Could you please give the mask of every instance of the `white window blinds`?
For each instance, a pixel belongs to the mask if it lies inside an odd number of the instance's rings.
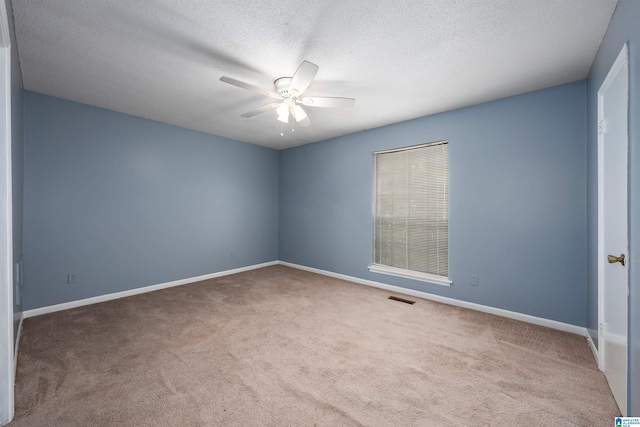
[[[374,251],[374,263],[378,265],[443,277],[448,276],[448,141],[442,141],[435,143],[374,153],[375,164]]]

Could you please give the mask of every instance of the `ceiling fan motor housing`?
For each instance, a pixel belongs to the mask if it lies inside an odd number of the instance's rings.
[[[290,89],[290,85],[293,77],[282,77],[274,80],[274,85],[277,93],[286,100],[287,98],[291,98],[295,101],[299,95],[298,91],[294,89]]]

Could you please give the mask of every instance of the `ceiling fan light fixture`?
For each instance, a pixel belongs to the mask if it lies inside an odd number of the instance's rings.
[[[303,120],[308,117],[308,116],[302,107],[296,105],[292,107],[292,114],[293,114],[296,121],[299,122]]]
[[[284,104],[282,104],[276,109],[278,116],[277,120],[283,123],[288,123],[289,115],[289,109],[288,105]]]

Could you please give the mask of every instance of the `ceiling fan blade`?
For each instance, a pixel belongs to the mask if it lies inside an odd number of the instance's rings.
[[[333,108],[347,108],[352,107],[355,103],[355,99],[351,98],[335,97],[306,97],[299,100],[299,102],[306,106],[314,107]]]
[[[302,107],[298,105],[292,105],[290,108],[291,113],[294,118],[299,125],[304,127],[310,125],[311,123],[310,119]]]
[[[272,103],[274,104],[269,104],[259,108],[258,109],[247,112],[241,115],[241,117],[248,118],[252,117],[259,114],[272,110],[276,108],[280,105],[282,104],[278,103]]]
[[[264,89],[262,89],[256,86],[240,81],[227,77],[220,77],[220,81],[239,87],[252,92],[257,93],[274,98],[279,99],[283,99],[277,93]]]
[[[289,88],[289,90],[296,90],[298,96],[304,92],[309,86],[317,73],[319,68],[317,65],[305,60],[301,64],[296,71],[292,78]]]

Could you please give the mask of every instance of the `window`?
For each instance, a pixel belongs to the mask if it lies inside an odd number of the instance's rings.
[[[375,182],[374,201],[374,263],[369,267],[371,271],[425,281],[448,286],[451,282],[448,278],[448,141],[442,141],[433,143],[374,153]]]

